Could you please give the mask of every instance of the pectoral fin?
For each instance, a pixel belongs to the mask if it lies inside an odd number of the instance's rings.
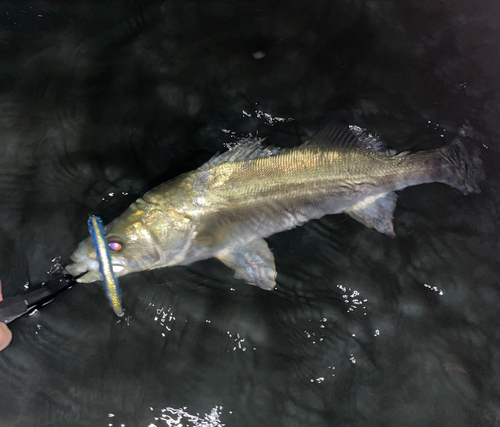
[[[231,247],[217,254],[217,258],[235,271],[235,278],[243,280],[252,285],[257,286],[265,290],[272,290],[276,284],[275,279],[277,274],[275,268],[274,257],[265,240],[261,238],[257,238],[248,243],[243,246],[237,246]]]
[[[393,227],[393,214],[396,204],[397,195],[393,192],[368,197],[364,200],[358,203],[345,212],[350,216],[368,227],[373,228],[392,237],[395,237],[395,233]]]

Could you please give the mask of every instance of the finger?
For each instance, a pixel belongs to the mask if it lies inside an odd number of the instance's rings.
[[[1,351],[7,347],[10,343],[12,339],[12,333],[5,323],[0,322],[0,351]]]

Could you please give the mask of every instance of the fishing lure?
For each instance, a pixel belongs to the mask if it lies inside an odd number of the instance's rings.
[[[111,255],[109,249],[107,240],[105,236],[103,224],[102,220],[96,216],[90,216],[88,222],[89,231],[92,237],[94,247],[96,251],[99,264],[99,268],[103,278],[103,287],[112,308],[117,316],[122,317],[124,314],[121,302],[121,294],[117,279],[113,271],[111,260]]]

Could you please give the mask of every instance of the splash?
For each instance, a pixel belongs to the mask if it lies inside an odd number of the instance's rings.
[[[154,322],[159,322],[160,326],[164,327],[166,331],[170,332],[174,325],[176,318],[171,309],[172,308],[163,309],[165,308],[156,309],[156,314],[154,317]],[[162,337],[166,337],[166,332],[161,332]]]
[[[349,305],[347,312],[352,312],[361,307],[362,307],[362,310],[366,310],[365,304],[368,300],[360,297],[360,293],[356,290],[351,290],[351,288],[347,288],[341,285],[337,285],[337,289],[338,287],[343,293],[342,297],[345,303]],[[362,314],[366,315],[366,311]]]
[[[190,414],[186,411],[186,407],[177,409],[169,407],[161,409],[161,416],[155,418],[156,423],[150,423],[147,427],[158,427],[162,425],[166,425],[170,427],[223,427],[226,425],[220,422],[220,417],[222,410],[222,406],[216,406],[211,410],[210,414],[205,414],[201,416],[198,414],[194,415]]]

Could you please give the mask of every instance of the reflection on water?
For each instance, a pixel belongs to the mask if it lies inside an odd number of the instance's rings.
[[[343,293],[342,297],[344,301],[348,306],[347,312],[352,312],[358,308],[362,308],[362,310],[366,310],[365,303],[369,300],[365,299],[361,299],[358,290],[351,290],[351,288],[347,289],[341,285],[336,285]],[[368,314],[365,311],[363,314],[364,315]]]
[[[156,411],[153,407],[150,407],[152,422],[146,422],[141,426],[148,427],[159,427],[163,426],[174,427],[225,427],[226,425],[219,420],[222,413],[223,407],[221,406],[216,406],[207,414],[202,415],[198,414],[194,415],[187,412],[188,407],[178,408],[166,407]],[[108,413],[107,427],[125,427],[131,424],[122,422],[121,423],[120,417],[113,413]],[[232,414],[231,410],[228,414]]]
[[[170,427],[223,427],[226,425],[220,422],[220,416],[223,410],[222,406],[216,406],[211,410],[210,414],[205,414],[201,416],[198,414],[194,415],[187,413],[187,407],[183,407],[182,409],[176,409],[168,407],[161,409],[161,416],[154,417],[154,423],[149,424],[148,427],[159,427],[162,425],[166,425]]]
[[[156,309],[156,316],[154,317],[154,321],[157,322],[168,331],[171,331],[175,321],[175,317],[172,312],[171,308],[167,308],[166,310],[162,308],[158,308],[160,309]],[[165,333],[163,331],[161,336],[165,337]],[[154,304],[150,303],[151,306],[154,307]]]

